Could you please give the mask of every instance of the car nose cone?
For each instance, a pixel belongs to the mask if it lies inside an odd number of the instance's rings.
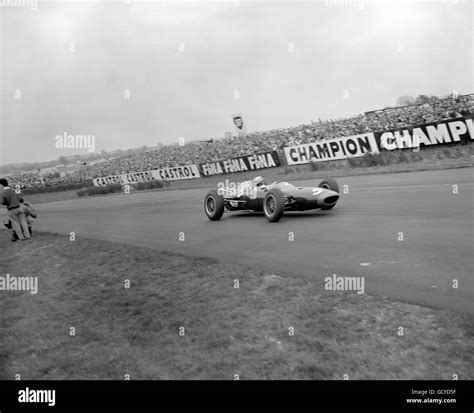
[[[318,199],[319,204],[324,207],[334,205],[338,200],[340,196],[337,192],[329,190],[326,190],[323,194],[322,193]]]

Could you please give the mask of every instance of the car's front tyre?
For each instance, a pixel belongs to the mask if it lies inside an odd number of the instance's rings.
[[[336,180],[332,178],[326,178],[321,181],[318,186],[321,188],[327,189],[335,192],[339,193],[339,186]],[[321,207],[322,210],[328,210],[332,209],[335,205],[335,204],[327,206]]]
[[[318,186],[321,188],[327,189],[335,192],[339,193],[339,186],[336,180],[332,178],[325,178],[320,182]]]
[[[285,204],[285,199],[281,191],[277,189],[269,191],[266,195],[263,202],[263,207],[264,213],[267,219],[271,222],[276,222],[280,220],[284,212]]]
[[[207,193],[205,198],[204,205],[204,209],[207,217],[212,221],[216,221],[221,219],[224,213],[225,206],[224,203],[224,199],[216,190],[212,190]]]

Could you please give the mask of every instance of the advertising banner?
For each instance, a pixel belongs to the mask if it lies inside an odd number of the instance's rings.
[[[312,161],[318,162],[350,158],[363,156],[367,153],[375,153],[400,149],[433,147],[459,143],[467,143],[472,141],[474,136],[473,123],[473,115],[452,119],[447,119],[424,124],[378,132],[345,137],[286,147],[284,149],[285,157],[288,165],[306,164]]]
[[[403,128],[396,129],[388,131],[375,133],[375,138],[379,151],[387,151],[410,148],[419,148],[439,146],[472,141],[474,136],[473,125],[473,115],[461,118],[449,119]]]
[[[379,153],[378,147],[373,133],[363,134],[315,142],[311,143],[285,147],[284,151],[287,163],[289,165],[305,164],[311,162],[319,162],[342,159],[353,157],[359,157],[369,153]]]
[[[199,178],[200,174],[197,165],[187,165],[185,166],[181,166],[138,172],[108,176],[93,179],[94,186],[104,186],[117,183],[122,185],[133,184],[141,182],[148,182],[158,180],[178,180]]]
[[[199,164],[202,177],[203,176],[210,176],[222,174],[247,171],[258,170],[268,168],[276,167],[280,165],[280,160],[277,151],[271,151],[269,152],[242,156],[213,162],[203,163]]]

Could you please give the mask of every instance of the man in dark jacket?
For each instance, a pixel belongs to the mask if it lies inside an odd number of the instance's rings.
[[[16,232],[20,240],[30,239],[30,235],[26,218],[24,212],[20,206],[20,202],[17,194],[8,185],[8,181],[3,178],[0,181],[0,187],[3,188],[1,195],[1,204],[6,205],[7,209],[7,213],[12,225],[12,229]]]

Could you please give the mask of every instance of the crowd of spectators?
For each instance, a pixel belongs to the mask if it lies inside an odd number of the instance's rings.
[[[181,144],[168,145],[151,150],[120,156],[90,165],[84,165],[74,172],[60,176],[40,177],[38,172],[29,172],[10,178],[25,187],[63,184],[88,181],[97,177],[183,165],[207,162],[254,153],[275,150],[281,151],[284,147],[321,140],[372,132],[395,129],[444,119],[453,118],[474,114],[474,95],[464,95],[454,98],[438,99],[423,104],[389,108],[364,113],[358,116],[342,119],[311,122],[310,124],[282,129],[250,133],[245,136],[205,141],[194,141]]]

